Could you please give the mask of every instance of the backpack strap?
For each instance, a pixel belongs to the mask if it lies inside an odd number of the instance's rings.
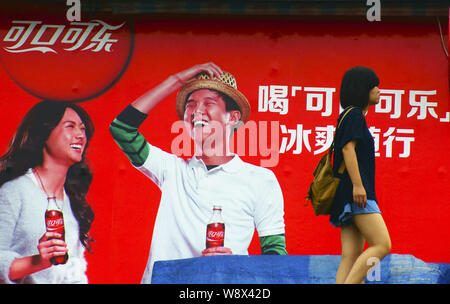
[[[349,107],[344,111],[346,111],[340,121],[338,125],[336,130],[338,129],[345,117],[352,109],[357,108],[355,107],[351,106]]]
[[[341,164],[338,170],[338,173],[342,175],[344,173],[345,169],[345,164],[344,159],[341,163]]]
[[[344,111],[346,111],[342,117],[336,129],[336,133],[337,131],[337,130],[340,126],[345,117],[352,109],[357,108],[355,107],[349,107]],[[343,174],[345,170],[345,164],[344,159],[341,163],[340,168],[339,166],[338,172],[339,174]],[[333,138],[332,148],[329,150],[334,150],[334,140]]]

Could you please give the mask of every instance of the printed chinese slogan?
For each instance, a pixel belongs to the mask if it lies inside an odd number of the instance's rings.
[[[375,110],[376,115],[389,115],[391,127],[381,128],[374,126],[369,126],[372,136],[374,137],[376,156],[408,158],[412,151],[412,144],[415,140],[415,128],[397,128],[394,122],[398,119],[415,119],[419,120],[434,119],[444,124],[450,122],[450,111],[438,116],[436,109],[439,103],[432,98],[437,94],[437,90],[429,90],[425,91],[419,90],[381,89],[380,103],[376,105]],[[289,113],[290,107],[304,107],[305,112],[320,112],[322,117],[330,117],[333,113],[333,104],[338,104],[337,88],[327,87],[310,87],[279,85],[260,85],[258,97],[258,111],[278,113],[281,117]],[[323,153],[331,146],[335,130],[334,125],[318,126],[307,126],[301,123],[294,125],[287,125],[280,123],[281,141],[279,153],[301,154],[303,152],[317,154]],[[393,155],[393,145],[401,145],[400,152]],[[339,113],[344,109],[339,108]]]

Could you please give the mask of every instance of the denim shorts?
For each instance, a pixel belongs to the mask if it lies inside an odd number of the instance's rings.
[[[377,203],[375,200],[367,200],[366,207],[360,207],[356,204],[354,202],[350,202],[345,205],[343,210],[341,214],[339,215],[338,222],[334,222],[330,220],[330,224],[336,227],[340,227],[350,225],[348,224],[354,223],[352,219],[354,215],[359,214],[381,213]]]

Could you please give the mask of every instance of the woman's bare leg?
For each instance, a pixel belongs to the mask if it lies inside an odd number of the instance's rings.
[[[340,228],[341,232],[341,260],[336,276],[336,284],[343,284],[353,266],[358,257],[362,254],[364,248],[365,240],[362,235],[354,224],[349,225]]]
[[[369,258],[376,258],[380,261],[391,251],[391,240],[385,223],[380,213],[372,213],[370,214],[361,214],[353,216],[353,221],[358,230],[368,242],[369,247],[357,258],[344,282],[345,283],[350,283],[354,284],[359,283],[365,278],[370,268],[374,267],[373,263],[368,263]]]

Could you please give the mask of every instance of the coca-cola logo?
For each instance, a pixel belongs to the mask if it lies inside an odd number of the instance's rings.
[[[91,16],[85,20],[70,22],[66,19],[66,10],[56,11],[49,8],[26,13],[26,8],[18,12],[3,12],[0,21],[0,60],[9,75],[18,85],[29,93],[41,99],[48,99],[64,101],[82,101],[93,98],[105,92],[116,83],[125,70],[131,58],[134,41],[134,36],[131,21],[117,16]]]
[[[58,53],[57,49],[62,49],[65,51],[71,52],[76,50],[98,52],[102,51],[111,52],[112,45],[118,42],[118,39],[111,39],[113,32],[121,28],[126,23],[124,22],[116,26],[108,24],[101,20],[93,20],[89,22],[72,22],[68,25],[55,25],[45,24],[41,21],[25,21],[13,20],[12,25],[3,40],[6,43],[12,43],[13,45],[3,47],[7,52],[16,53],[20,53],[37,51],[44,53],[49,52]]]
[[[55,229],[60,227],[64,225],[64,221],[62,217],[54,219],[48,219],[46,220],[46,224],[47,228],[51,228]]]
[[[222,240],[224,237],[224,231],[222,230],[208,230],[207,233],[207,239],[210,240]]]

